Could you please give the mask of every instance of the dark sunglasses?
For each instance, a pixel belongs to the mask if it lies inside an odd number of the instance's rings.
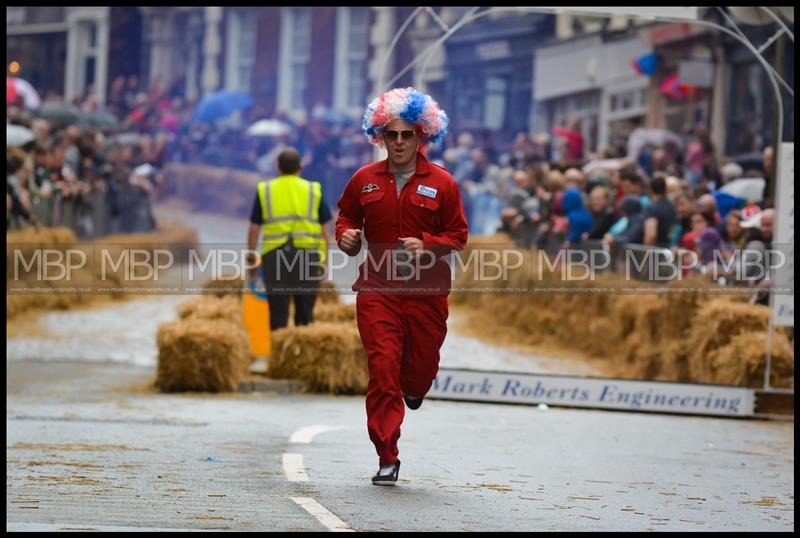
[[[396,131],[394,130],[388,130],[384,132],[384,137],[389,140],[398,140],[401,135],[403,140],[408,140],[412,139],[415,135],[415,131],[411,130]]]

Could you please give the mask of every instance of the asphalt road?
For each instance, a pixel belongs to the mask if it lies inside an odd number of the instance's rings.
[[[95,529],[100,530],[152,529],[290,531],[338,529],[359,531],[496,530],[611,530],[794,531],[794,423],[692,417],[438,401],[430,401],[407,415],[400,442],[401,482],[392,489],[370,485],[378,460],[366,434],[363,398],[263,393],[226,395],[161,395],[144,388],[153,377],[153,368],[126,364],[23,360],[7,363],[7,530]]]
[[[7,340],[7,530],[235,530],[256,531],[353,530],[357,531],[498,530],[706,530],[794,530],[794,422],[724,419],[440,401],[426,401],[421,409],[408,413],[400,442],[401,480],[395,488],[379,488],[370,484],[378,459],[367,436],[364,398],[260,393],[225,395],[161,395],[146,388],[155,375],[155,331],[158,325],[175,317],[175,307],[189,296],[162,296],[82,311],[47,313],[38,322],[47,333]],[[451,329],[442,352],[442,365],[536,372],[593,374],[578,362],[528,356],[492,347]],[[244,241],[246,221],[159,207],[157,213],[197,228],[204,242]]]

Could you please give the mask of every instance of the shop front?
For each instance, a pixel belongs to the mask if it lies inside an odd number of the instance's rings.
[[[553,35],[553,17],[540,14],[528,14],[520,16],[483,20],[470,25],[457,33],[447,41],[443,103],[455,129],[485,129],[510,132],[529,131],[534,57],[534,50],[542,42]]]

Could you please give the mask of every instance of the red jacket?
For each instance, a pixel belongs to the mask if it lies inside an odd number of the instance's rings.
[[[362,239],[367,240],[369,257],[360,267],[358,279],[353,287],[354,291],[391,288],[395,291],[406,290],[426,294],[449,294],[451,279],[450,265],[441,257],[463,249],[467,243],[468,229],[458,186],[447,170],[428,161],[426,157],[418,152],[416,172],[411,176],[398,197],[394,174],[390,173],[388,159],[367,165],[358,170],[349,181],[338,203],[340,211],[336,223],[336,237],[337,245],[346,229],[363,229]],[[422,257],[420,264],[433,265],[430,269],[421,269],[418,279],[397,279],[392,268],[381,261],[394,259],[390,254],[397,249],[400,237],[415,237],[422,240],[424,249],[432,251],[437,258],[435,263],[428,257]],[[361,250],[359,246],[346,254],[354,257]]]

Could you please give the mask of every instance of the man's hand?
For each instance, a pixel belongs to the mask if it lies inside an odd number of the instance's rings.
[[[404,247],[411,255],[415,259],[419,257],[424,248],[422,240],[414,237],[406,237],[404,238],[399,238],[399,240],[403,242]]]
[[[360,245],[361,241],[362,233],[362,229],[347,229],[342,235],[339,244],[341,249],[345,251],[349,251]]]
[[[260,266],[260,262],[255,254],[248,252],[246,259],[246,263],[248,268],[246,274],[247,279],[252,280],[258,280]]]

